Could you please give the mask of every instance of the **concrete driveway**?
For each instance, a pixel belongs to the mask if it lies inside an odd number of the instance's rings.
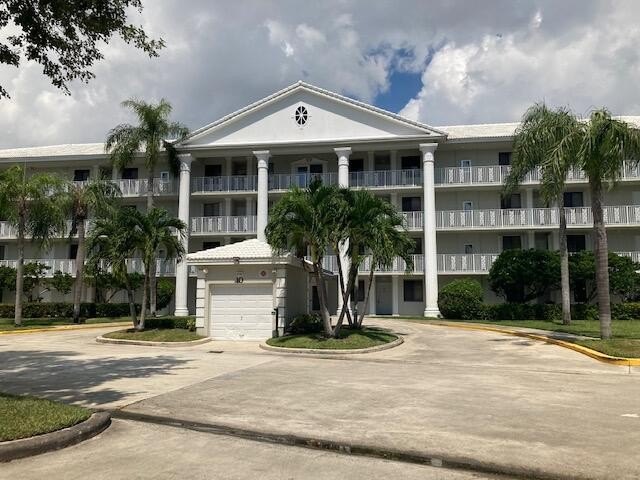
[[[636,447],[640,442],[640,369],[629,374],[627,368],[605,365],[571,351],[536,341],[485,332],[469,331],[399,321],[379,320],[375,322],[406,335],[404,346],[378,353],[332,360],[268,354],[257,349],[255,344],[211,343],[187,349],[166,349],[94,344],[95,331],[0,337],[0,382],[4,391],[36,394],[103,407],[124,407],[124,412],[278,434],[293,434],[385,449],[393,449],[461,461],[471,460],[488,468],[521,472],[524,477],[543,474],[559,478],[640,479],[640,465]]]

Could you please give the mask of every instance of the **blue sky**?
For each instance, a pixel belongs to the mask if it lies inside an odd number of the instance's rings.
[[[419,93],[422,88],[421,72],[416,73],[393,71],[389,78],[390,85],[389,89],[385,92],[380,93],[374,100],[375,105],[386,110],[397,113],[413,98]]]

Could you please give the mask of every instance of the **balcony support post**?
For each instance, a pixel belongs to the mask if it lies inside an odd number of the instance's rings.
[[[189,214],[190,192],[190,183],[191,165],[193,158],[191,154],[179,154],[180,167],[179,182],[179,191],[178,218],[186,224],[187,228],[182,241],[185,251],[188,252],[189,244],[190,222]],[[186,261],[182,259],[176,266],[175,316],[189,316],[188,303],[188,267]]]
[[[270,153],[267,149],[262,151],[254,151],[253,153],[257,159],[257,212],[256,225],[257,239],[266,243],[266,238],[265,231],[268,220],[268,162],[270,157]]]
[[[352,152],[351,147],[340,147],[338,148],[333,148],[338,158],[338,186],[342,188],[349,188],[349,158]],[[350,263],[346,253],[348,248],[348,241],[347,241],[340,245],[339,257],[344,277],[345,284],[347,281]],[[342,310],[343,304],[343,298],[338,278],[338,313]]]
[[[437,147],[437,143],[426,143],[419,146],[423,159],[423,203],[424,267],[424,297],[425,303],[424,316],[430,318],[436,318],[441,316],[438,307],[437,241],[436,230],[435,187],[435,165],[434,167],[435,160],[434,153]]]

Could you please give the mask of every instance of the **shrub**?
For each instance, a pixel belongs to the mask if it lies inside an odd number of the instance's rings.
[[[150,317],[145,319],[145,329],[187,329],[192,331],[195,330],[195,318],[186,316],[184,317],[165,316],[161,317]]]
[[[322,331],[322,321],[319,315],[315,314],[305,314],[294,317],[293,319],[286,328],[287,333],[295,334],[316,333]]]
[[[501,303],[503,304],[487,305],[484,306],[484,318],[490,320],[543,320],[552,321],[561,319],[561,306],[554,304],[533,304],[511,303]]]
[[[23,316],[26,318],[69,318],[73,316],[73,304],[65,302],[29,302],[23,304]],[[100,304],[88,303],[82,303],[80,315],[85,318],[98,317],[99,318],[129,316],[129,303]],[[13,304],[0,304],[0,317],[5,318],[13,318],[15,312]],[[137,311],[140,312],[140,305],[136,305]]]
[[[462,279],[453,281],[442,288],[439,293],[438,300],[438,306],[441,313],[445,318],[466,320],[478,318],[481,314],[483,297],[483,289],[479,282],[469,279]]]
[[[156,306],[158,310],[163,309],[168,306],[172,299],[175,291],[175,287],[174,282],[166,278],[161,278],[157,280],[156,289]]]

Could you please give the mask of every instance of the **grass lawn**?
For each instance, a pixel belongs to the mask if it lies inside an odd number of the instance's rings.
[[[133,329],[127,329],[108,333],[104,335],[105,338],[160,342],[183,342],[192,341],[204,338],[194,332],[184,329],[149,329],[138,332]]]
[[[0,393],[0,441],[8,441],[48,433],[77,424],[89,418],[92,412],[88,409],[28,396],[17,396]]]
[[[576,340],[575,343],[612,356],[636,358],[640,358],[640,320],[617,320],[612,321],[613,338],[605,341],[598,339],[600,331],[599,322],[595,320],[574,320],[571,325],[563,325],[558,321],[528,320],[466,320],[460,322],[488,324],[498,326],[510,326],[536,329],[594,337],[594,339],[582,340]],[[430,319],[407,318],[407,320],[426,322]]]
[[[25,330],[41,328],[50,326],[69,325],[74,325],[72,318],[25,318],[21,327],[14,327],[14,318],[0,318],[0,331],[6,331]],[[102,318],[89,318],[84,321],[87,324],[93,324],[117,322],[127,321],[131,321],[130,317],[104,317]]]
[[[387,332],[380,329],[370,328],[365,328],[361,330],[350,330],[344,327],[340,332],[339,338],[334,339],[323,337],[321,333],[292,335],[267,340],[267,344],[276,347],[317,349],[361,349],[389,343],[397,339],[396,335]]]

